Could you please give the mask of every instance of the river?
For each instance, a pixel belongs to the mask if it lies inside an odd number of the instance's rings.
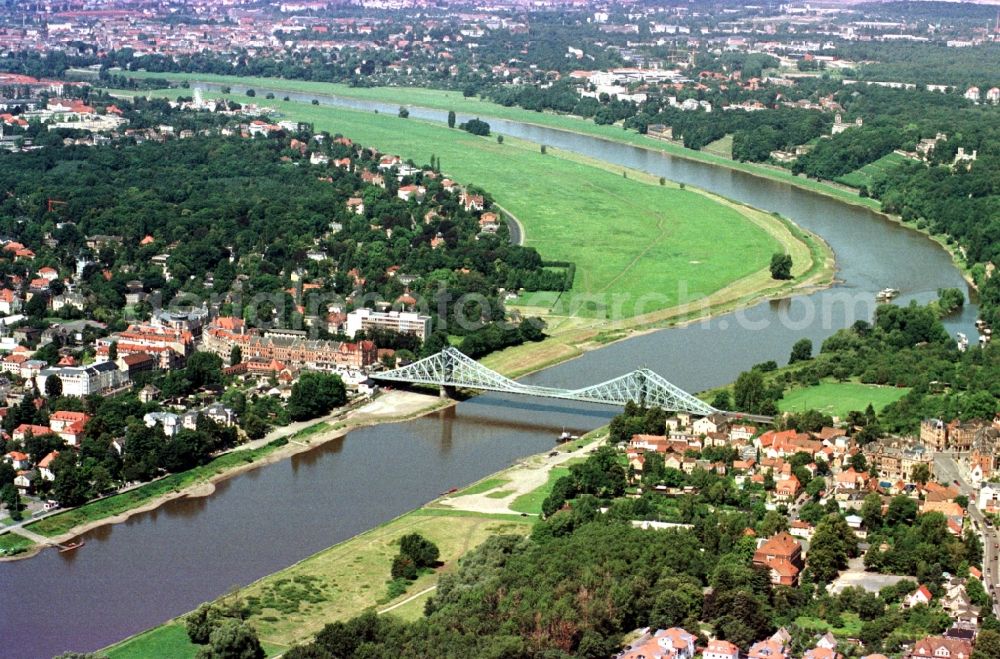
[[[157,510],[85,534],[86,547],[62,554],[50,549],[29,560],[0,563],[0,657],[27,659],[50,657],[65,650],[91,651],[157,624],[423,504],[443,490],[475,481],[525,456],[549,448],[562,428],[583,432],[605,423],[616,410],[595,406],[490,395],[476,397],[447,410],[408,422],[356,430],[326,445],[220,483],[212,497],[174,500]],[[628,339],[525,378],[533,384],[580,387],[647,366],[690,392],[733,381],[740,371],[767,359],[785,363],[793,342],[807,336],[817,345],[833,332],[860,319],[871,319],[875,291],[887,286],[901,289],[900,303],[931,300],[940,287],[967,287],[946,252],[932,241],[870,211],[786,184],[625,144],[548,128],[489,118],[494,130],[693,185],[785,216],[825,239],[837,255],[838,285],[809,295],[763,302],[745,310]],[[399,106],[304,94],[288,94],[295,99],[394,113]],[[974,337],[975,304],[969,303],[945,325]],[[445,112],[411,107],[411,116],[444,122]]]

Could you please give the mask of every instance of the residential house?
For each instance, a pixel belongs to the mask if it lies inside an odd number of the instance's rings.
[[[621,655],[621,659],[692,659],[695,654],[695,647],[696,637],[681,628],[672,628],[665,630],[657,630],[647,641],[636,644],[627,652]]]
[[[969,659],[972,653],[972,645],[967,641],[947,638],[940,636],[932,636],[916,641],[907,659]]]
[[[33,472],[29,471],[21,471],[15,478],[14,483],[15,487],[19,490],[22,495],[29,494],[34,491],[35,481],[35,476]]]
[[[49,427],[45,426],[29,424],[21,424],[14,429],[12,435],[13,440],[17,442],[23,442],[28,436],[37,437],[52,434],[52,432]]]
[[[781,532],[760,544],[753,557],[753,564],[768,568],[770,575],[771,582],[778,585],[786,585],[793,586],[797,584],[799,574],[804,566],[801,543],[787,532]]]
[[[721,640],[712,640],[707,645],[702,654],[703,659],[740,659],[740,651],[739,647],[729,641]]]
[[[807,651],[803,655],[803,659],[843,659],[843,655],[839,653],[834,649],[823,647],[817,647]]]
[[[747,659],[788,659],[788,652],[787,643],[773,637],[753,644],[746,655]]]
[[[10,451],[4,455],[4,459],[11,464],[15,471],[20,471],[28,469],[31,465],[30,458],[27,454],[19,451]]]
[[[83,435],[86,424],[91,418],[88,414],[81,412],[65,411],[61,410],[53,413],[50,417],[50,429],[72,446],[78,446],[82,440]]]
[[[59,455],[59,451],[52,451],[45,456],[38,464],[39,473],[42,479],[48,481],[54,481],[55,476],[51,469],[53,462]]]
[[[925,585],[921,585],[918,589],[904,598],[901,604],[902,608],[912,608],[919,605],[929,605],[933,597],[930,591]]]
[[[775,485],[774,494],[774,500],[779,501],[790,502],[795,500],[801,490],[801,484],[795,475],[790,475],[785,478],[778,480]]]

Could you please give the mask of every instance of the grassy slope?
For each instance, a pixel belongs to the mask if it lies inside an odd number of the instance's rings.
[[[398,539],[404,534],[418,532],[437,544],[444,566],[436,572],[422,575],[394,602],[401,602],[435,584],[441,572],[454,569],[458,558],[495,533],[528,533],[533,519],[508,516],[493,516],[437,510],[431,515],[418,510],[327,549],[241,589],[237,595],[245,601],[258,603],[259,608],[249,619],[267,649],[280,649],[311,639],[326,623],[349,618],[368,608],[385,608],[392,604],[384,600],[392,557],[398,552]],[[191,646],[178,632],[184,627],[173,621],[113,645],[105,652],[113,659],[128,657],[169,656],[186,657]],[[392,611],[411,618],[421,614],[423,597],[420,604],[408,604]],[[153,652],[162,641],[179,649],[175,655]],[[297,596],[303,586],[310,593],[305,597]],[[283,607],[280,612],[271,606]]]
[[[441,159],[443,171],[461,181],[476,184],[490,191],[501,205],[518,217],[527,229],[527,242],[548,259],[577,262],[575,293],[594,296],[596,301],[564,308],[560,314],[604,317],[615,304],[614,295],[626,294],[621,306],[623,317],[670,307],[679,303],[682,281],[689,297],[705,296],[765,268],[771,254],[779,248],[778,242],[739,212],[698,191],[623,177],[620,168],[614,173],[575,156],[550,149],[545,156],[533,143],[507,138],[502,146],[492,138],[478,137],[430,123],[378,114],[292,102],[268,101],[285,115],[313,123],[318,129],[341,133],[361,142],[426,164],[433,153]],[[648,301],[639,309],[635,302],[645,295]]]
[[[15,531],[11,531],[0,536],[0,556],[11,556],[26,551],[35,545],[34,541],[24,536],[19,534]]]
[[[678,156],[735,169],[786,182],[852,203],[878,209],[880,204],[876,200],[859,198],[855,192],[793,175],[788,171],[780,168],[751,163],[740,163],[719,155],[688,149],[614,126],[600,126],[590,120],[547,112],[535,112],[516,107],[506,107],[477,98],[464,98],[460,92],[407,87],[354,88],[340,84],[266,78],[246,78],[201,74],[146,74],[139,72],[130,75],[177,80],[193,80],[334,95],[396,104],[400,103],[480,115],[484,118],[497,117],[549,126],[643,146]]]
[[[901,163],[907,160],[905,157],[893,152],[854,171],[837,178],[836,182],[858,188],[871,185],[875,177],[889,169],[896,167]]]
[[[779,400],[779,410],[784,411],[802,411],[806,409],[816,409],[822,412],[843,418],[851,410],[864,410],[870,402],[877,412],[902,397],[908,392],[908,388],[901,388],[871,385],[852,382],[837,382],[827,381],[813,387],[796,388],[786,392],[783,399]]]

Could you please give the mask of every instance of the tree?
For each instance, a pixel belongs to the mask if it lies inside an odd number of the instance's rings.
[[[499,144],[503,144],[504,139],[503,135],[499,134],[497,136],[497,143]]]
[[[454,128],[456,124],[456,114],[453,110],[449,110],[447,119],[447,123],[449,128]]]
[[[713,407],[720,410],[729,410],[732,406],[732,399],[728,390],[722,390],[713,398],[712,405]]]
[[[486,136],[490,135],[490,126],[488,123],[476,118],[477,119],[472,119],[459,125],[459,128],[468,132],[474,135],[482,136]]]
[[[203,387],[214,388],[222,385],[222,360],[218,355],[209,352],[197,351],[189,357],[185,369],[185,375],[192,389],[198,389]]]
[[[227,618],[222,620],[210,635],[208,645],[200,650],[198,654],[198,659],[263,659],[265,654],[256,632],[245,622],[231,618]]]
[[[790,255],[778,252],[772,255],[770,266],[770,270],[772,278],[778,280],[787,280],[791,278],[792,259]]]
[[[858,554],[858,540],[841,515],[834,513],[824,517],[816,527],[812,538],[808,555],[808,568],[814,580],[821,583],[830,583],[835,579],[841,570],[847,568],[848,560]]]
[[[216,623],[221,616],[220,612],[210,604],[204,603],[193,612],[186,617],[185,625],[188,636],[192,643],[199,645],[208,644],[211,633],[214,628]]]
[[[21,499],[19,490],[12,483],[8,483],[0,488],[0,499],[7,509],[13,521],[19,521],[23,518],[22,513],[24,506]]]
[[[230,352],[230,365],[236,365],[242,363],[242,351],[240,345],[233,345]]]
[[[302,374],[298,381],[293,385],[287,408],[290,418],[295,421],[308,420],[328,413],[334,408],[342,405],[347,401],[346,388],[339,375],[314,372],[307,372]]]
[[[438,547],[433,543],[417,533],[412,533],[402,537],[400,541],[400,553],[411,558],[417,567],[431,567],[435,565],[440,554]]]
[[[926,463],[921,463],[914,466],[911,471],[911,480],[924,486],[929,481],[931,477],[929,465]]]
[[[250,88],[246,90],[246,96],[252,98],[256,96],[256,93],[254,89]]]
[[[741,372],[734,386],[733,402],[736,410],[749,413],[759,413],[768,397],[762,374],[756,370]]]
[[[789,361],[790,364],[802,361],[807,361],[812,357],[813,347],[812,341],[806,337],[798,341],[793,345]]]
[[[404,119],[409,117],[409,110],[404,106],[400,106],[399,109],[398,114],[399,118],[404,118]]]
[[[109,346],[108,356],[110,362],[116,362],[118,358],[118,345],[117,341],[112,341]]]
[[[975,648],[970,659],[994,659],[1000,656],[1000,633],[992,630],[983,629],[979,634],[976,640]]]
[[[52,374],[46,378],[44,387],[46,396],[51,399],[60,397],[63,391],[63,387],[61,379],[57,374]]]
[[[71,451],[64,451],[57,456],[52,465],[52,470],[55,477],[53,484],[53,495],[62,507],[74,507],[85,503],[89,497],[89,481],[78,465],[75,453]]]

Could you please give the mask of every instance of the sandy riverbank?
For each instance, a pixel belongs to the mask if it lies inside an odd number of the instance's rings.
[[[304,427],[311,427],[320,423],[328,423],[328,429],[308,434],[299,440],[292,434],[287,444],[276,448],[259,459],[241,464],[186,487],[166,493],[125,512],[75,526],[65,533],[51,537],[47,537],[26,552],[13,556],[0,558],[0,561],[22,560],[33,557],[47,547],[64,544],[89,531],[105,525],[122,523],[135,515],[152,511],[170,501],[184,497],[193,498],[209,496],[215,492],[217,483],[249,471],[281,461],[296,454],[311,450],[327,442],[342,437],[354,429],[377,424],[403,422],[444,408],[456,403],[449,400],[443,400],[436,396],[407,391],[392,390],[384,392],[368,403],[348,413],[342,417],[336,414],[314,420]],[[267,441],[287,436],[284,430],[279,428],[268,435]],[[32,539],[43,537],[32,532]]]

